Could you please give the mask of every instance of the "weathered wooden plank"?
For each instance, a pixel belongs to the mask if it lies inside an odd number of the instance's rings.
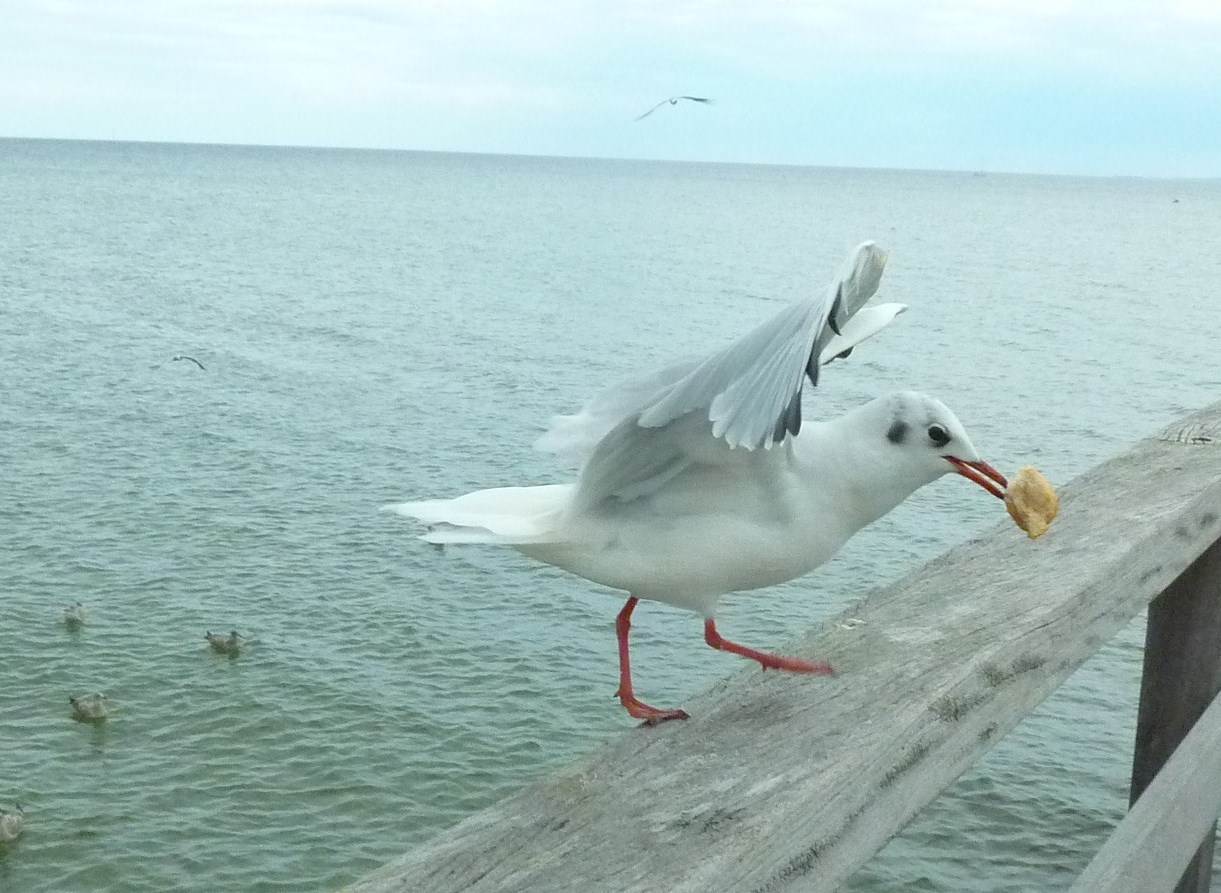
[[[448,891],[757,891],[833,891],[944,788],[1180,574],[1221,535],[1221,443],[1166,438],[1149,440],[1062,488],[1062,514],[1045,538],[1032,542],[1005,521],[987,537],[965,544],[843,612],[862,624],[842,624],[833,618],[787,651],[832,660],[835,677],[807,677],[742,671],[688,705],[693,719],[632,730],[605,748],[465,821],[352,886],[352,893]],[[1175,427],[1177,431],[1221,425],[1220,403]]]
[[[1150,604],[1133,766],[1131,799],[1134,804],[1221,689],[1221,541],[1211,547]],[[1207,893],[1211,882],[1215,827],[1210,827],[1195,857],[1191,861],[1175,889],[1176,893]]]
[[[1070,893],[1163,893],[1172,889],[1206,833],[1210,835],[1217,816],[1221,813],[1221,698],[1212,703],[1166,763],[1072,887]]]

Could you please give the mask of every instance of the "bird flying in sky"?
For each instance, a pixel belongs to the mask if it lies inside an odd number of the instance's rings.
[[[655,111],[668,103],[670,105],[675,105],[681,100],[687,100],[704,104],[710,104],[714,101],[710,98],[685,95],[681,95],[663,100],[635,119],[638,121],[650,115]]]

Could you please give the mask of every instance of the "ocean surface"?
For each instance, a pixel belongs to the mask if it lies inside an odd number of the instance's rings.
[[[1031,461],[1061,484],[1221,395],[1221,181],[1105,179],[328,150],[0,140],[0,565],[4,642],[0,663],[0,806],[23,803],[28,832],[0,852],[0,890],[10,893],[334,890],[546,772],[634,728],[617,703],[614,618],[623,597],[501,549],[432,549],[381,504],[496,485],[566,480],[570,474],[530,448],[552,413],[575,410],[595,389],[638,368],[718,347],[785,304],[823,286],[855,243],[874,238],[891,253],[879,298],[911,305],[894,326],[827,371],[805,414],[833,415],[891,389],[914,388],[939,396],[959,414],[981,452],[1003,470]],[[849,891],[1048,891],[1066,888],[1124,812],[1144,633],[1137,620],[934,804],[849,884]],[[807,579],[724,600],[720,630],[755,647],[776,648],[869,589],[1006,520],[998,503],[954,477],[924,489]],[[746,663],[705,647],[698,617],[647,602],[634,615],[633,654],[637,690],[649,703],[675,707]],[[67,697],[100,690],[118,706],[103,725],[74,722]],[[210,652],[203,633],[236,629],[248,640],[236,658]],[[75,632],[61,623],[61,606],[81,600],[90,619]]]

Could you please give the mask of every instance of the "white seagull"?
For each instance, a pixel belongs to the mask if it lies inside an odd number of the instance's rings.
[[[485,489],[452,499],[410,502],[386,507],[431,525],[421,538],[432,543],[487,543],[507,545],[530,557],[629,594],[617,618],[620,676],[617,695],[628,714],[647,723],[688,717],[684,710],[653,708],[636,698],[631,681],[628,641],[631,614],[641,597],[687,608],[702,615],[707,644],[755,660],[763,667],[806,673],[831,673],[830,666],[820,661],[768,654],[730,642],[719,635],[714,617],[721,596],[793,580],[827,561],[855,532],[889,512],[919,488],[954,470],[999,498],[1008,482],[992,466],[981,460],[958,418],[940,401],[914,392],[891,393],[830,421],[803,420],[801,399],[805,381],[818,385],[821,366],[849,354],[857,344],[887,326],[905,307],[899,303],[862,307],[877,290],[887,255],[870,241],[854,250],[833,282],[817,297],[789,306],[730,345],[706,357],[633,378],[596,395],[576,416],[557,417],[536,446],[582,463],[576,483]]]
[[[681,100],[686,100],[704,104],[712,104],[713,100],[710,98],[685,95],[667,98],[659,102],[643,114],[637,116],[634,120],[638,121],[650,115],[655,111],[668,103],[671,106],[675,105]]]

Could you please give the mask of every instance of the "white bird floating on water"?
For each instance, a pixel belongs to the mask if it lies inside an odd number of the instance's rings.
[[[0,842],[10,842],[16,840],[24,830],[25,812],[18,802],[12,811],[0,808]]]
[[[630,715],[649,723],[688,717],[681,709],[656,709],[636,699],[631,680],[628,641],[631,614],[641,598],[669,603],[702,614],[707,644],[757,661],[764,667],[803,673],[831,673],[826,662],[764,653],[723,639],[713,620],[721,596],[789,581],[823,564],[858,530],[889,512],[922,486],[953,470],[1000,498],[1007,483],[1003,475],[981,460],[959,420],[939,400],[907,391],[878,398],[832,421],[803,421],[801,400],[804,381],[818,385],[821,366],[846,355],[907,308],[897,303],[862,307],[877,289],[887,256],[870,241],[853,251],[836,279],[818,297],[791,305],[721,351],[624,382],[594,397],[576,416],[558,417],[536,446],[582,463],[577,483],[485,489],[453,499],[412,502],[386,507],[433,526],[421,538],[432,543],[488,543],[509,545],[528,556],[630,594],[617,619],[620,677],[617,696]]]
[[[72,708],[74,718],[81,721],[95,721],[105,719],[110,713],[111,709],[106,694],[98,693],[93,695],[78,697],[68,697]]]

